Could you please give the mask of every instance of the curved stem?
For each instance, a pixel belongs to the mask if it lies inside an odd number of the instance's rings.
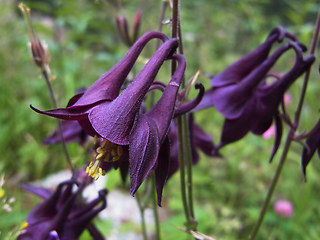
[[[161,239],[160,230],[160,225],[158,209],[157,199],[156,186],[155,179],[155,175],[152,176],[152,180],[153,198],[153,211],[155,222],[155,226],[156,232],[155,230],[156,235],[155,240],[159,240]]]
[[[186,115],[182,115],[182,123],[184,135],[184,142],[187,167],[187,182],[188,196],[188,200],[190,215],[190,221],[196,224],[194,211],[193,202],[193,192],[192,173],[192,156],[190,143],[189,126]],[[196,229],[195,225],[194,227],[193,225],[192,230],[196,230]]]
[[[179,150],[179,158],[180,182],[180,186],[182,201],[183,206],[186,220],[187,220],[187,226],[190,225],[189,222],[190,217],[187,199],[186,189],[185,170],[185,164],[184,151],[183,140],[183,136],[182,131],[183,133],[182,124],[182,116],[179,116],[177,119],[178,134]]]
[[[268,192],[261,209],[259,217],[248,239],[251,240],[255,239],[256,236],[259,230],[262,223],[268,207],[275,188],[277,184],[280,175],[284,164],[286,160],[290,147],[292,141],[292,137],[294,133],[294,130],[290,130],[287,137],[285,144],[280,161],[273,178],[268,190]]]
[[[140,212],[141,220],[141,226],[143,238],[143,240],[148,240],[146,229],[146,226],[144,214],[144,206],[142,204],[140,197],[138,193],[136,193],[136,198],[138,206]]]
[[[297,109],[295,115],[295,120],[294,122],[296,127],[298,127],[301,114],[302,107],[304,102],[306,92],[309,79],[310,72],[311,68],[309,68],[306,73],[304,79],[303,85]],[[320,25],[320,10],[318,13],[315,30],[313,37],[311,46],[310,50],[310,54],[314,55],[317,44],[319,35]]]
[[[61,122],[58,118],[57,120],[58,130],[64,154],[66,158],[68,166],[73,173],[74,169],[68,152],[64,138],[62,129]],[[50,96],[53,107],[53,108],[57,108],[57,105],[53,90],[50,82],[49,75],[47,69],[43,69],[42,72],[43,75],[46,82],[47,86]]]

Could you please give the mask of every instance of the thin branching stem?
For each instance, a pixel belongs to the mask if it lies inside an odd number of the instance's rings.
[[[155,240],[161,240],[160,227],[159,215],[158,208],[157,199],[156,186],[155,179],[155,175],[152,176],[152,181],[153,199],[153,213],[155,221]]]
[[[59,119],[57,119],[58,131],[61,142],[61,143],[65,157],[66,157],[67,163],[71,171],[73,172],[74,170],[71,160],[63,135],[62,127],[61,122]],[[53,107],[53,108],[57,108],[57,105],[53,90],[50,81],[48,71],[45,69],[43,69],[42,72],[44,78],[46,82],[46,83],[49,93]]]
[[[303,85],[297,109],[295,115],[295,121],[294,121],[296,128],[298,127],[302,109],[304,101],[307,88],[310,74],[311,68],[309,68],[306,73],[304,79]],[[310,50],[310,54],[314,55],[316,48],[318,40],[320,27],[320,10],[318,13],[315,30],[314,33]]]
[[[300,99],[295,113],[295,119],[294,126],[290,128],[286,140],[282,153],[279,164],[277,168],[271,183],[269,187],[268,192],[261,209],[259,217],[249,237],[249,240],[254,240],[259,230],[262,223],[276,186],[285,162],[291,145],[291,143],[294,138],[295,132],[298,127],[302,108],[306,92],[310,74],[311,67],[306,72],[304,79],[303,87],[301,91]],[[316,25],[312,41],[312,45],[310,50],[310,54],[314,55],[318,39],[319,32],[320,26],[320,11],[319,11],[316,23]]]
[[[185,224],[188,230],[195,230],[196,226],[194,218],[193,198],[192,179],[192,157],[191,152],[189,130],[188,123],[186,114],[181,116],[177,118],[178,131],[179,153],[180,176],[181,196],[186,219],[186,223]],[[179,43],[179,53],[183,54],[180,20],[179,15],[179,0],[173,0],[172,17],[172,37],[178,39]],[[174,61],[172,61],[172,74],[174,73],[176,66]],[[185,82],[183,79],[181,86],[183,89],[185,86]]]
[[[177,119],[178,136],[179,148],[179,157],[180,183],[182,202],[187,223],[186,224],[188,227],[189,223],[190,216],[188,206],[186,189],[185,170],[185,153],[183,135],[182,118],[180,115]],[[178,4],[179,4],[178,0],[173,0],[172,15],[172,38],[177,38],[178,34]],[[172,75],[173,75],[176,69],[176,62],[172,61],[171,69]]]
[[[292,138],[294,131],[290,130],[287,136],[286,142],[285,143],[280,161],[273,178],[268,190],[268,192],[263,204],[260,212],[259,217],[249,237],[249,240],[254,240],[259,230],[262,223],[268,207],[270,203],[270,201],[276,186],[280,175],[284,164],[287,158],[287,155],[289,151],[292,140]]]
[[[144,212],[145,209],[139,194],[137,192],[136,195],[136,199],[138,206],[141,218],[141,227],[143,238],[143,240],[148,240],[146,229],[146,225],[145,221]]]

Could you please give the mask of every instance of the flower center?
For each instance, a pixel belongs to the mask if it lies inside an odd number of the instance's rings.
[[[105,139],[104,138],[100,145],[101,146],[96,149],[97,155],[95,160],[91,161],[89,165],[86,169],[86,173],[90,176],[96,180],[99,178],[99,174],[103,176],[107,173],[101,168],[101,163],[106,162],[114,162],[118,160],[119,160],[123,153],[123,149],[122,146],[116,144],[109,141]],[[95,140],[97,140],[96,138],[95,136]]]

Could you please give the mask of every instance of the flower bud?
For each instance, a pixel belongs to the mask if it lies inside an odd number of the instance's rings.
[[[26,20],[29,34],[30,42],[30,47],[32,56],[35,63],[38,66],[42,69],[44,69],[48,70],[49,68],[48,66],[50,59],[49,53],[47,49],[47,45],[40,41],[36,34],[35,29],[34,29],[31,21],[30,12],[30,8],[28,8],[25,4],[21,3],[20,2],[19,7],[24,16],[25,20]]]

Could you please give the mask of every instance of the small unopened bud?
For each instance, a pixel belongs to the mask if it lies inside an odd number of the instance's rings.
[[[49,52],[47,50],[47,45],[39,40],[40,39],[32,39],[32,41],[30,43],[30,47],[32,56],[34,61],[36,65],[43,69],[43,68],[47,68],[48,65],[50,60]]]
[[[126,15],[123,13],[122,12],[121,16],[117,16],[116,15],[115,20],[120,36],[126,45],[130,47],[132,46],[139,36],[139,32],[141,21],[141,15],[142,15],[141,11],[136,11],[133,18],[132,33],[132,35],[129,34],[129,26]]]
[[[128,22],[125,14],[120,15],[122,16],[116,16],[115,19],[120,36],[126,45],[131,46],[131,42],[129,32]]]
[[[36,65],[40,67],[43,71],[45,68],[48,72],[49,70],[49,66],[48,66],[50,59],[49,53],[47,49],[47,45],[40,41],[33,27],[30,14],[30,8],[28,8],[25,4],[21,3],[20,2],[19,7],[24,16],[25,20],[26,20],[29,34],[30,42],[30,46],[32,57]]]

